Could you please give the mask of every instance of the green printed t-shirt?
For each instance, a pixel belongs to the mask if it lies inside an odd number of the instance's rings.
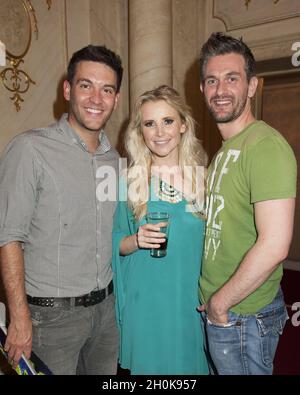
[[[295,157],[293,151],[282,135],[262,121],[255,121],[238,134],[225,141],[215,156],[209,168],[207,184],[207,222],[204,253],[200,281],[200,298],[202,302],[207,302],[211,296],[229,280],[247,253],[255,243],[257,238],[254,215],[254,203],[267,200],[288,198],[296,196],[296,178],[297,170]],[[238,304],[231,308],[233,312],[241,314],[253,314],[271,302],[277,293],[282,274],[282,264],[272,274],[265,283]]]

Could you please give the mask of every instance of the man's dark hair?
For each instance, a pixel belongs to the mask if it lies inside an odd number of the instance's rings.
[[[68,66],[67,75],[67,79],[70,84],[72,84],[76,70],[77,64],[82,61],[92,61],[105,64],[115,71],[117,76],[117,87],[116,91],[119,92],[122,80],[123,70],[121,59],[118,55],[104,46],[89,45],[74,53],[71,58]]]
[[[255,60],[253,55],[249,47],[243,42],[242,38],[238,39],[232,37],[224,34],[220,32],[216,32],[211,34],[209,38],[203,46],[201,50],[200,59],[200,78],[203,83],[205,76],[205,70],[207,63],[210,58],[214,56],[223,55],[227,54],[234,53],[242,55],[245,61],[245,70],[248,82],[255,74]]]

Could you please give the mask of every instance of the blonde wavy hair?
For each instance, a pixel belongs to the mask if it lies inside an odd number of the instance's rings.
[[[190,200],[194,205],[196,201],[198,207],[203,207],[204,201],[204,174],[200,185],[203,187],[199,191],[199,181],[196,180],[196,167],[204,167],[204,151],[200,142],[195,135],[195,122],[191,115],[190,110],[176,90],[166,85],[162,85],[154,89],[141,94],[136,101],[130,124],[125,135],[125,146],[129,159],[129,164],[127,172],[128,204],[132,210],[136,220],[140,220],[146,214],[149,197],[149,189],[151,176],[152,154],[148,147],[146,146],[142,132],[141,121],[141,107],[147,102],[151,102],[164,101],[178,112],[182,122],[186,127],[185,131],[181,136],[181,141],[179,147],[179,168],[184,175],[184,170],[188,165],[192,170],[191,179],[194,198]],[[133,198],[130,192],[133,186],[138,192],[138,197]],[[189,197],[185,196],[185,198],[189,203]]]

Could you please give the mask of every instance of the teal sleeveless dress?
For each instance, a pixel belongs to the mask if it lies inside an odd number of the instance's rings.
[[[119,256],[119,245],[123,237],[136,233],[140,224],[145,224],[145,219],[137,223],[128,207],[126,202],[119,201],[114,218],[113,241],[113,265],[116,302],[116,312],[120,333],[120,352],[119,361],[122,368],[129,369],[132,374],[155,375],[199,375],[208,374],[208,366],[204,349],[204,338],[201,318],[196,309],[199,304],[198,297],[198,280],[200,272],[205,222],[186,210],[187,201],[183,200],[177,203],[170,203],[166,201],[158,200],[148,202],[148,211],[161,211],[170,213],[170,227],[167,251],[166,257],[156,258],[150,257],[150,249],[140,249],[127,256]]]

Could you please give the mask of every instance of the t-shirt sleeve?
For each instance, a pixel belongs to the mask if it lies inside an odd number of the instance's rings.
[[[36,168],[32,147],[27,143],[25,138],[20,138],[18,135],[7,147],[0,161],[0,247],[12,241],[17,241],[26,242],[35,205],[36,197],[36,187],[37,183]]]
[[[250,158],[249,175],[249,179],[251,195],[251,203],[268,200],[296,197],[297,170],[297,164],[293,151],[287,142],[281,136],[268,136],[263,139],[254,146],[248,154]]]

